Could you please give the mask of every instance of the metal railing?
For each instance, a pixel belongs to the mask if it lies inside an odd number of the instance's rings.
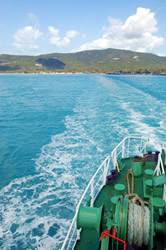
[[[81,231],[76,229],[76,220],[79,208],[81,204],[86,204],[88,198],[90,198],[90,206],[92,207],[94,206],[94,202],[98,194],[102,188],[106,183],[106,177],[110,164],[110,156],[108,156],[103,162],[98,169],[90,181],[83,194],[76,208],[76,212],[72,222],[65,240],[62,246],[61,250],[68,249],[72,249],[76,241],[76,239],[79,239]],[[91,194],[90,195],[90,196],[87,195]]]
[[[165,174],[164,165],[162,160],[161,153],[159,153],[158,158],[158,160],[156,168],[155,168],[153,176],[156,175],[158,176],[162,174]]]
[[[166,143],[163,143],[163,148],[162,148],[166,154]],[[163,162],[165,166],[166,164],[166,158],[165,156],[165,161]]]
[[[149,142],[149,139],[145,137],[133,136],[132,135],[124,138],[115,148],[112,152],[111,155],[113,165],[114,169],[116,168],[117,164],[117,159],[120,158],[126,158],[130,156],[138,155],[142,154],[146,152],[146,147]]]
[[[122,140],[115,148],[112,152],[111,155],[106,158],[100,166],[90,181],[83,194],[76,208],[76,212],[64,242],[62,246],[61,250],[64,250],[73,249],[76,243],[76,239],[80,239],[80,235],[81,229],[77,230],[76,223],[77,216],[80,205],[85,204],[86,204],[88,196],[89,195],[90,200],[90,204],[88,204],[92,207],[94,206],[94,202],[98,194],[102,188],[106,183],[106,178],[109,167],[113,169],[117,167],[117,161],[118,157],[124,158],[127,157],[132,156],[136,154],[140,154],[146,151],[146,146],[149,141],[150,140],[144,137],[132,136],[128,136]],[[111,158],[113,164],[110,163]]]

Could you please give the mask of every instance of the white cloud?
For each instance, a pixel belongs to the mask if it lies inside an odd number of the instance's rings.
[[[79,50],[101,49],[110,48],[125,49],[137,51],[142,52],[150,52],[159,47],[163,44],[164,40],[162,37],[156,36],[152,34],[157,31],[157,21],[155,18],[155,13],[151,12],[151,10],[146,8],[137,8],[136,14],[128,17],[124,23],[118,19],[114,19],[110,17],[108,18],[109,26],[107,27],[103,27],[103,36],[100,38],[91,42],[82,45]]]
[[[38,39],[38,38],[42,36],[42,33],[36,28],[31,27],[33,26],[25,26],[24,28],[20,29],[17,30],[14,36],[14,39],[15,41],[13,45],[17,48],[23,51],[30,49],[38,49],[39,47],[36,43]]]
[[[28,13],[25,18],[25,24],[28,26],[29,25],[34,27],[37,28],[39,27],[39,21],[36,15],[32,13]]]
[[[59,30],[54,28],[55,27],[50,26],[48,27],[50,38],[49,40],[51,44],[57,47],[64,47],[68,46],[73,38],[79,35],[79,32],[74,30],[71,30],[67,31],[64,37],[65,38],[61,38]]]

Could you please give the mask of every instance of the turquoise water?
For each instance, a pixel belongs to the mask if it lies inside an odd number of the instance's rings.
[[[0,220],[2,227],[0,227],[0,249],[58,249],[62,243],[74,212],[74,208],[88,181],[99,165],[121,139],[130,134],[136,134],[150,137],[155,148],[159,148],[166,139],[166,78],[158,76],[117,76],[95,75],[0,75],[0,206]]]

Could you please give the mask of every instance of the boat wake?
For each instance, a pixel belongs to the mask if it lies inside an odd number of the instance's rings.
[[[103,150],[86,133],[80,122],[76,120],[77,115],[65,118],[66,132],[53,136],[50,144],[43,146],[39,158],[35,159],[36,169],[37,174],[33,176],[29,176],[14,180],[0,191],[0,197],[1,201],[0,205],[1,215],[0,243],[1,249],[46,249],[57,249],[61,246],[74,213],[74,209],[91,175],[94,173],[98,163],[102,157]],[[95,156],[97,160],[94,160]]]
[[[161,101],[139,89],[115,78],[110,78],[103,76],[96,76],[95,85],[85,91],[76,98],[76,104],[74,110],[74,114],[65,117],[64,124],[66,129],[63,133],[52,136],[50,143],[41,147],[41,152],[38,158],[34,159],[36,168],[36,174],[13,180],[10,184],[4,187],[0,192],[0,197],[1,201],[0,206],[1,213],[0,218],[1,225],[0,230],[0,249],[59,249],[62,244],[75,211],[75,207],[85,187],[96,170],[101,163],[114,147],[119,142],[128,134],[136,134],[151,137],[153,146],[157,148],[161,141],[166,140],[166,120],[165,101]]]

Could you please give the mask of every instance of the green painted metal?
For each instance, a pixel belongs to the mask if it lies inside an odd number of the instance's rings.
[[[86,206],[90,207],[91,200],[91,196],[88,196],[86,203]]]
[[[120,238],[125,241],[126,241],[127,231],[127,227],[128,211],[128,197],[126,198],[124,198],[123,201],[122,213],[121,218],[120,233]]]
[[[156,197],[163,198],[163,193],[164,191],[162,186],[154,187],[153,185],[153,196]]]
[[[164,174],[157,176],[153,176],[152,181],[153,179],[153,184],[154,186],[158,186],[166,183],[166,175]]]
[[[96,230],[99,234],[100,232],[101,219],[103,207],[101,206],[100,208],[92,207],[82,207],[82,205],[79,209],[77,217],[77,229],[83,228],[84,229],[89,229]]]
[[[158,197],[153,197],[152,200],[152,202],[154,209],[155,220],[158,220],[160,215],[163,215],[165,206],[165,201],[162,199]]]
[[[146,180],[145,181],[145,185],[146,193],[149,195],[151,195],[152,189],[152,180],[150,179]]]
[[[157,249],[161,250],[166,249],[166,217],[165,202],[162,198],[164,188],[165,180],[163,177],[153,178],[153,172],[158,162],[148,160],[143,165],[141,160],[136,170],[137,164],[133,165],[133,158],[119,159],[118,166],[121,170],[116,184],[109,184],[104,186],[95,201],[94,208],[86,207],[82,208],[80,207],[77,220],[78,228],[82,227],[81,236],[81,240],[77,242],[75,249],[78,250],[109,250],[109,237],[106,237],[101,244],[99,243],[100,231],[106,231],[107,229],[111,229],[110,234],[113,234],[113,228],[116,227],[117,231],[116,236],[121,239],[127,241],[128,206],[128,198],[124,196],[127,191],[127,181],[126,177],[128,170],[135,166],[132,170],[134,174],[134,193],[138,194],[141,199],[148,204],[150,211],[150,221],[149,244],[143,248],[150,250]],[[117,240],[112,240],[112,250],[119,250],[123,249],[123,245],[119,244]],[[133,249],[138,249],[134,246],[129,246]],[[125,164],[125,168],[121,167]],[[103,206],[103,211],[101,208]]]
[[[151,212],[150,215],[150,236],[149,245],[148,249],[151,250],[153,249],[154,243],[154,234],[155,236],[154,227],[154,209],[153,205],[152,196],[149,200],[149,204],[148,205]]]
[[[112,211],[114,214],[116,206],[118,200],[118,196],[113,196],[111,199],[112,207]]]
[[[112,234],[113,232],[113,228],[116,227],[116,237],[118,237],[119,239],[120,235],[120,230],[121,214],[122,206],[123,196],[118,196],[116,207],[114,217],[113,223]],[[116,248],[118,250],[119,242],[114,240],[113,238],[112,241],[112,249]]]
[[[81,240],[78,240],[76,246],[75,245],[74,249],[81,250],[94,250],[99,249],[100,242],[100,238],[98,233],[95,231],[97,230],[83,229],[81,232],[80,236]]]
[[[100,250],[104,250],[108,249],[109,245],[109,241],[110,239],[107,235],[106,237],[102,239],[101,246]]]
[[[145,179],[151,179],[153,175],[154,171],[151,169],[145,169],[144,171]]]
[[[157,161],[146,161],[145,164],[145,169],[150,169],[154,170],[157,164]]]
[[[162,199],[157,197],[153,197],[152,199],[153,203],[153,206],[158,209],[160,208],[164,208],[165,206],[165,201]]]
[[[137,161],[139,162],[133,161],[132,162],[131,166],[132,170],[132,171],[134,175],[134,177],[137,177],[142,175],[142,168],[143,170],[142,165],[142,161]]]
[[[116,195],[123,195],[124,194],[125,186],[124,184],[117,184],[114,186]]]
[[[124,169],[126,165],[125,164],[123,160],[124,159],[118,158],[117,161],[120,171]]]
[[[158,234],[159,233],[166,235],[166,222],[158,223],[157,221],[155,224],[155,230]]]

